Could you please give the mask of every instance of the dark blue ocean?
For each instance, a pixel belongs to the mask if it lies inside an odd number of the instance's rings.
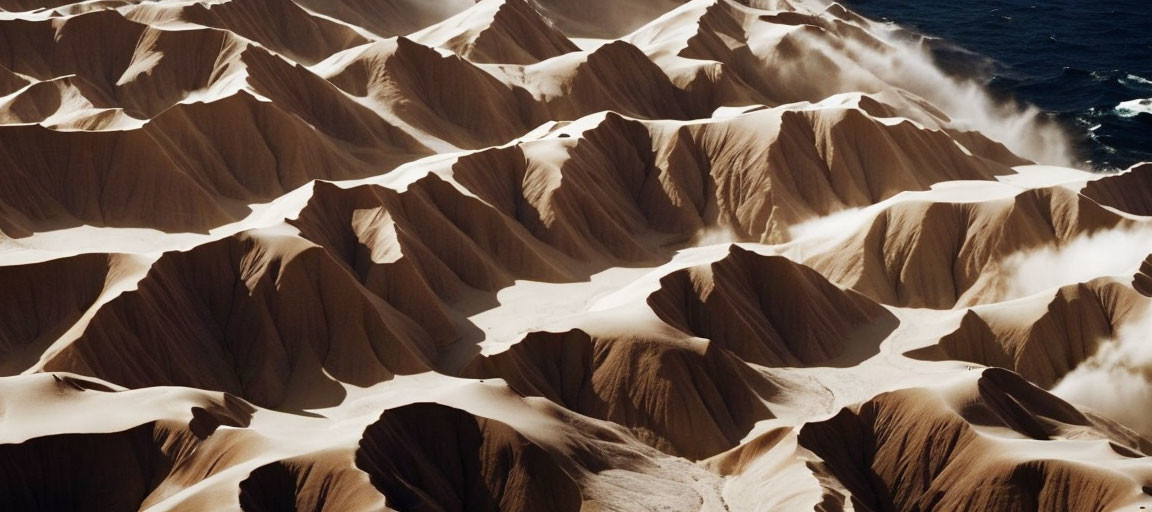
[[[1045,2],[1014,0],[845,0],[845,4],[871,19],[893,22],[934,38],[930,43],[936,62],[948,71],[982,81],[999,96],[1034,104],[1065,125],[1078,143],[1084,165],[1102,169],[1125,168],[1139,161],[1152,161],[1152,0],[1050,0]]]

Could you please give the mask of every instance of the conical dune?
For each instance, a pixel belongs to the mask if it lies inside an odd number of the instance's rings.
[[[725,258],[710,265],[678,271],[661,279],[661,288],[647,298],[648,303],[662,320],[683,331],[707,339],[730,350],[744,361],[769,366],[795,366],[828,363],[849,351],[868,350],[868,345],[875,345],[895,327],[896,319],[880,306],[857,294],[834,287],[816,272],[779,257],[765,257],[733,246]]]
[[[1105,440],[1096,440],[1104,452],[1090,464],[1083,461],[1037,460],[1027,455],[1026,445],[1039,443],[1072,444],[1072,440],[1048,440],[1056,433],[1089,424],[1075,409],[1004,370],[989,369],[976,379],[968,379],[948,396],[934,390],[910,389],[878,396],[869,402],[844,410],[832,419],[803,427],[799,442],[824,460],[822,466],[844,484],[855,507],[904,510],[929,507],[994,509],[1001,510],[1060,509],[1104,510],[1128,504],[1140,491],[1126,473],[1126,460],[1143,455],[1121,447],[1110,448]],[[949,407],[959,396],[971,401],[960,411]],[[997,426],[1019,437],[992,433]]]
[[[805,263],[821,271],[833,281],[850,287],[882,303],[901,306],[947,308],[1015,298],[1005,260],[1018,253],[1051,244],[1061,244],[1098,231],[1126,228],[1131,222],[1065,187],[1032,189],[1010,197],[978,202],[944,202],[902,201],[893,203],[871,217],[865,217],[852,227],[857,230],[837,250],[810,256]],[[846,258],[856,259],[853,264],[846,264]],[[846,250],[855,252],[855,256],[847,256]]]
[[[653,118],[686,119],[690,115],[682,104],[681,95],[664,72],[635,47],[623,41],[613,41],[594,50],[563,55],[523,69],[525,86],[543,106],[551,117],[558,119],[575,119],[589,113],[604,110],[612,110],[636,117]]]
[[[482,0],[472,7],[444,21],[413,34],[412,38],[423,43],[444,48],[464,58],[476,63],[531,64],[553,57],[578,50],[575,44],[543,18],[527,0]]]
[[[104,306],[89,322],[84,334],[43,361],[44,369],[88,374],[131,386],[180,385],[233,393],[260,405],[275,406],[290,398],[307,403],[324,400],[321,390],[333,378],[366,386],[389,378],[394,374],[426,370],[430,353],[423,333],[394,310],[366,296],[350,275],[325,253],[296,238],[281,238],[274,234],[255,234],[237,239],[227,239],[183,253],[161,256],[133,291],[124,293]]]
[[[1054,293],[1022,299],[1013,303],[987,305],[968,310],[957,329],[940,340],[945,359],[955,359],[1012,369],[1036,384],[1047,387],[1052,385],[1072,369],[1096,352],[1098,346],[1126,323],[1144,314],[1148,303],[1132,289],[1120,283],[1097,280],[1087,283],[1062,287]],[[933,351],[923,351],[924,356],[933,357]]]
[[[315,63],[339,51],[368,42],[365,38],[350,28],[324,18],[312,15],[292,2],[284,0],[230,0],[225,2],[180,4],[169,6],[162,4],[142,4],[126,11],[127,18],[151,25],[183,24],[194,24],[206,27],[223,29],[259,43],[267,48],[304,64]]]
[[[378,421],[367,428],[356,457],[356,466],[368,473],[374,486],[387,497],[390,506],[402,508],[436,507],[443,509],[507,510],[532,510],[537,504],[546,502],[556,510],[580,510],[580,495],[578,487],[541,447],[526,439],[514,429],[495,420],[473,416],[463,411],[432,403],[416,403],[385,412]]]
[[[936,67],[924,49],[839,4],[811,1],[267,0],[0,2],[0,510],[1132,510],[1152,506],[1146,342],[1152,292],[1152,208],[1146,163],[1114,175],[1070,169],[1072,147],[1058,127]]]
[[[328,81],[355,97],[363,98],[381,112],[402,120],[411,126],[459,147],[476,148],[505,143],[528,130],[532,126],[522,111],[521,103],[512,89],[458,56],[445,56],[432,49],[403,37],[387,39],[343,52],[316,67]]]
[[[474,4],[474,0],[444,0],[431,2],[422,0],[389,0],[379,1],[357,0],[295,0],[297,4],[308,10],[331,18],[381,37],[389,37],[408,34],[432,25],[466,9]]]
[[[542,396],[576,412],[632,428],[637,438],[660,450],[695,460],[713,455],[737,444],[756,420],[771,418],[771,413],[760,401],[759,392],[771,390],[772,385],[739,362],[738,358],[719,346],[699,340],[604,338],[594,338],[582,331],[575,330],[562,333],[532,332],[506,352],[478,359],[463,371],[463,375],[474,378],[504,378],[514,390],[528,396]]]

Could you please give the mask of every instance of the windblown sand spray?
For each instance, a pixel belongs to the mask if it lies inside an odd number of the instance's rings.
[[[892,24],[878,23],[853,15],[865,31],[858,37],[835,38],[835,47],[825,39],[803,32],[796,32],[800,38],[840,64],[840,87],[846,90],[878,91],[884,89],[884,84],[899,87],[927,100],[951,119],[950,126],[955,129],[978,131],[1004,144],[1019,155],[1040,163],[1073,167],[1080,161],[1065,129],[1055,122],[1045,118],[1043,113],[1034,106],[1021,105],[1013,101],[1003,102],[992,97],[984,86],[972,80],[952,77],[936,65],[922,40],[914,41],[907,37],[907,30]],[[857,23],[837,19],[841,23]]]
[[[857,229],[869,218],[860,208],[847,208],[822,217],[814,218],[789,227],[789,237],[794,240],[810,237],[834,238],[845,236]]]
[[[1065,376],[1051,391],[1058,396],[1096,411],[1133,429],[1144,436],[1152,436],[1152,417],[1148,413],[1152,408],[1152,317],[1146,309],[1140,320],[1120,327],[1113,338],[1103,342],[1096,354]]]
[[[1126,510],[1152,505],[1152,448],[1127,429],[1085,414],[1047,391],[1068,374],[1060,390],[1106,412],[1149,401],[1143,336],[1152,267],[1125,281],[1152,244],[1152,191],[1142,169],[1114,177],[1029,163],[980,133],[953,129],[985,127],[1046,162],[1041,126],[1042,118],[998,107],[978,86],[945,78],[923,51],[844,9],[810,0],[482,0],[214,0],[106,6],[98,3],[7,13],[0,21],[0,92],[36,109],[0,109],[0,230],[0,272],[0,508],[19,510],[631,510],[639,508],[698,512],[852,507],[873,510]],[[615,34],[645,21],[630,38],[573,42],[573,26]],[[126,108],[146,115],[139,125],[107,124]],[[1097,398],[1114,374],[1124,388],[1115,397]]]
[[[1004,261],[1004,268],[1009,287],[1009,297],[1018,298],[1061,286],[1087,281],[1099,276],[1131,276],[1152,250],[1152,228],[1142,226],[1134,229],[1114,229],[1081,236],[1062,245],[1018,252]]]
[[[1095,354],[1066,375],[1052,390],[1058,396],[1090,408],[1137,430],[1144,436],[1152,435],[1152,418],[1146,413],[1152,405],[1152,314],[1146,305],[1132,315],[1133,320],[1117,328],[1112,338],[1102,341]],[[1019,253],[1005,261],[1006,276],[1010,276],[1010,297],[1021,297],[1065,285],[1088,281],[1098,276],[1132,276],[1152,249],[1152,229],[1145,226],[1137,229],[1115,229],[1082,236],[1060,247],[1051,247]]]
[[[692,241],[692,246],[703,246],[721,244],[733,243],[741,241],[740,237],[732,227],[725,225],[720,224],[703,228],[696,233]]]

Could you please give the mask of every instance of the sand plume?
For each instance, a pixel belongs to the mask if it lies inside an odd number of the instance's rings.
[[[21,510],[942,510],[1109,510],[1152,506],[1149,328],[1152,264],[1148,163],[1108,176],[1069,168],[1076,150],[1031,108],[997,102],[977,82],[933,65],[921,35],[861,17],[842,5],[813,0],[566,1],[552,0],[356,0],[0,1],[0,503]]]

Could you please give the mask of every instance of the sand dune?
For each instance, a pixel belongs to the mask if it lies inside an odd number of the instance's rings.
[[[647,302],[663,321],[689,334],[709,339],[715,344],[728,349],[745,361],[766,366],[798,366],[826,364],[847,352],[878,344],[897,323],[893,316],[877,304],[849,291],[837,289],[816,272],[781,257],[763,257],[733,245],[729,256],[706,267],[695,267],[674,272],[661,279],[661,288],[648,297]]]
[[[481,63],[530,64],[578,50],[575,44],[536,11],[534,7],[524,0],[483,0],[474,6],[446,20],[413,34],[412,38],[430,45],[441,47],[473,62]]]
[[[1125,171],[1121,174],[1107,177],[1088,183],[1082,191],[1084,195],[1103,205],[1131,214],[1145,216],[1152,214],[1149,208],[1148,196],[1150,192],[1147,176],[1152,170],[1152,166],[1145,164],[1141,164]]]
[[[855,223],[847,223],[852,231],[837,245],[826,245],[806,258],[805,263],[823,272],[834,282],[849,286],[882,303],[899,306],[945,308],[1001,301],[1020,297],[1009,264],[1013,257],[1027,250],[1066,244],[1086,234],[1143,223],[1117,214],[1065,187],[1057,186],[1029,190],[984,188],[990,199],[982,201],[933,201],[930,194],[890,202],[881,208],[861,213]],[[1010,197],[995,197],[1006,192]]]
[[[996,103],[982,87],[947,75],[888,26],[816,0],[741,1],[363,0],[48,1],[0,0],[0,414],[0,510],[1122,510],[1152,506],[1147,332],[1152,296],[1152,206],[1147,163],[1107,176],[1069,168],[1074,150],[1058,128],[1017,105]]]
[[[562,333],[534,332],[505,352],[477,360],[461,374],[475,378],[503,378],[515,390],[527,396],[542,396],[581,414],[613,422],[631,428],[638,439],[662,451],[695,460],[716,454],[736,445],[756,421],[773,417],[761,400],[772,397],[774,385],[744,365],[730,350],[703,340],[611,338],[593,338],[579,329]]]
[[[1130,475],[1145,472],[1135,462],[1142,454],[1114,446],[1104,439],[1049,440],[1065,431],[1090,428],[1092,422],[1070,406],[1002,369],[987,369],[977,378],[966,377],[942,391],[914,388],[880,395],[856,407],[845,409],[831,419],[807,425],[799,432],[799,443],[822,459],[821,470],[832,474],[848,493],[853,506],[872,509],[920,509],[925,508],[1015,510],[1051,509],[1106,510],[1130,505],[1142,492]],[[1053,443],[1044,453],[1065,453],[1065,459],[1038,459],[1033,456],[1037,441]]]
[[[1054,294],[1042,294],[1006,303],[978,306],[968,310],[957,329],[940,340],[939,348],[944,352],[924,351],[922,356],[944,359],[955,359],[1012,369],[1032,382],[1045,387],[1051,386],[1065,374],[1096,352],[1099,344],[1128,322],[1134,321],[1147,313],[1147,300],[1122,283],[1101,278],[1090,282],[1058,288]]]
[[[182,28],[181,25],[190,24],[226,30],[301,63],[310,65],[340,51],[369,41],[350,28],[324,18],[312,15],[292,2],[261,0],[231,0],[221,3],[161,4],[142,4],[124,11],[126,17],[152,26]]]
[[[367,427],[356,456],[357,467],[368,473],[373,485],[389,498],[389,506],[397,508],[422,508],[494,510],[532,510],[544,503],[557,510],[580,510],[580,489],[546,451],[506,424],[434,403],[416,403],[384,412],[379,421]]]

